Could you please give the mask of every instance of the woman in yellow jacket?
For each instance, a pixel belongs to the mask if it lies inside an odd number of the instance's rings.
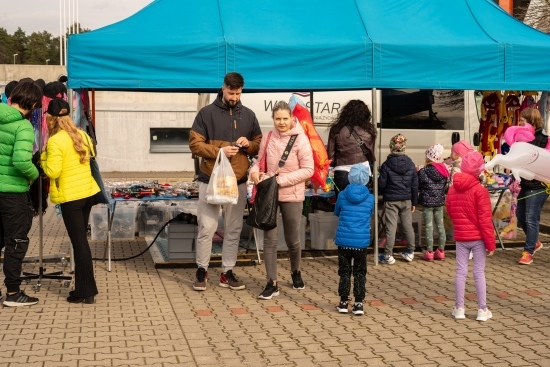
[[[94,275],[94,271],[91,252],[87,239],[87,225],[92,206],[96,203],[94,197],[100,190],[91,173],[90,162],[90,152],[93,148],[89,137],[84,131],[77,129],[69,114],[69,104],[62,99],[57,98],[50,101],[47,112],[47,122],[49,134],[46,151],[42,153],[41,160],[42,167],[46,175],[50,177],[50,199],[52,203],[60,204],[62,217],[74,250],[75,272],[75,287],[66,300],[71,303],[94,303],[94,298],[98,293]]]

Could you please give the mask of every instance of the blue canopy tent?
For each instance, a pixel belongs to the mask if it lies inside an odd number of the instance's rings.
[[[68,87],[74,89],[157,91],[217,92],[227,71],[238,71],[245,76],[247,92],[274,91],[328,91],[381,88],[484,90],[550,90],[550,40],[549,36],[527,26],[508,15],[491,0],[300,0],[259,1],[255,0],[157,0],[128,19],[94,31],[69,37],[68,54]],[[377,241],[377,223],[374,236]]]
[[[344,90],[377,88],[550,90],[550,65],[542,60],[550,60],[550,36],[529,27],[511,17],[490,0],[387,0],[338,0],[268,1],[246,0],[157,0],[134,15],[122,21],[94,31],[69,37],[68,58],[69,89],[94,88],[98,90],[147,90],[216,91],[226,71],[237,71],[245,75],[247,91]]]

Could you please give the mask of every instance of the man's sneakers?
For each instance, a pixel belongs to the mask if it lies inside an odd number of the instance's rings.
[[[444,250],[442,250],[438,248],[434,253],[434,260],[443,261],[445,260],[445,255]]]
[[[532,263],[533,261],[533,255],[526,251],[525,251],[521,253],[523,254],[522,255],[518,262],[519,264],[524,265],[528,265]]]
[[[205,291],[206,289],[206,284],[208,279],[208,275],[207,271],[203,268],[199,267],[196,272],[196,279],[194,283],[193,284],[193,289],[197,291]]]
[[[296,270],[291,273],[291,274],[293,285],[293,289],[295,289],[300,290],[305,289],[305,285],[303,281],[301,276],[301,272],[298,270]]]
[[[476,320],[479,321],[486,321],[492,317],[493,316],[491,312],[487,307],[485,310],[479,309],[477,315]]]
[[[7,294],[5,299],[3,303],[4,306],[10,307],[29,306],[37,304],[39,300],[38,298],[27,296],[21,289],[20,291],[11,295]]]
[[[382,264],[386,264],[391,265],[395,263],[395,260],[393,256],[391,255],[385,256],[387,255],[381,254],[379,256],[379,262]]]
[[[414,254],[413,252],[405,251],[400,253],[402,254],[401,255],[406,261],[411,262],[412,262],[414,258]],[[435,259],[435,254],[434,257]]]
[[[245,285],[239,281],[238,282],[237,278],[233,275],[232,270],[228,270],[226,273],[222,273],[220,276],[219,286],[226,288],[229,288],[233,290],[240,290],[245,289]]]
[[[269,280],[264,290],[258,297],[260,299],[269,300],[273,297],[275,296],[279,296],[279,290],[277,284],[274,284],[273,280],[269,279]]]

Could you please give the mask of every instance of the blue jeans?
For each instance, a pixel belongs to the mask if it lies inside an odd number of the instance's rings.
[[[521,189],[518,198],[517,210],[516,212],[518,223],[526,235],[526,239],[524,251],[534,254],[534,249],[538,240],[539,233],[540,215],[545,202],[549,195],[545,193],[545,189],[534,189],[536,190]]]

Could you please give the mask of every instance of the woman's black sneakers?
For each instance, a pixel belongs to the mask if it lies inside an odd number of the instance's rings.
[[[278,296],[279,294],[278,286],[274,283],[270,278],[264,290],[258,297],[260,299],[268,300],[275,296]]]
[[[291,274],[293,285],[293,289],[305,289],[305,285],[303,281],[301,276],[301,272],[298,270],[296,270],[291,273]]]

